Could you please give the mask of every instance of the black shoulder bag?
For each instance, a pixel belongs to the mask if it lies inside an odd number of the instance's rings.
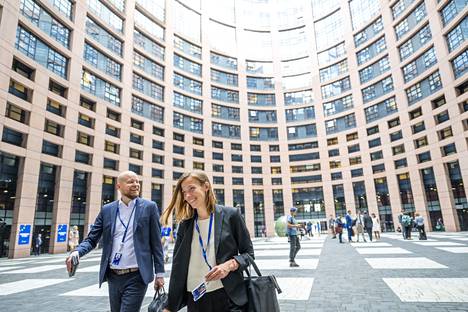
[[[248,312],[280,312],[277,296],[277,292],[279,294],[282,292],[274,275],[262,276],[256,264],[251,256],[247,254],[249,263],[249,267],[244,270],[248,274],[244,278],[244,283],[245,283],[248,295]],[[257,275],[258,276],[252,276],[250,270],[251,265],[253,267]]]
[[[167,305],[168,297],[167,293],[165,291],[164,287],[160,287],[156,292],[152,301],[149,305],[148,308],[148,312],[162,312]]]

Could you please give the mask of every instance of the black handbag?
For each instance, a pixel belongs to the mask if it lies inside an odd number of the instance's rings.
[[[148,312],[162,312],[167,305],[168,300],[168,296],[166,292],[165,291],[164,287],[162,287],[157,290],[152,301],[149,305],[148,308]]]
[[[248,269],[244,269],[248,275],[244,277],[244,282],[247,290],[248,298],[248,312],[279,312],[280,310],[277,295],[282,292],[274,275],[262,276],[255,262],[251,256],[247,255],[248,257],[249,265]],[[258,276],[251,276],[250,267],[253,267],[257,275]]]

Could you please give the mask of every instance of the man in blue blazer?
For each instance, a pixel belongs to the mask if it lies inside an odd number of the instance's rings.
[[[139,197],[140,187],[138,177],[134,172],[126,171],[119,175],[117,181],[117,188],[120,192],[121,199],[103,206],[94,223],[86,239],[79,245],[75,249],[66,260],[68,272],[72,271],[72,257],[81,258],[95,248],[101,238],[103,247],[99,277],[99,287],[104,281],[108,281],[111,312],[129,311],[139,311],[147,289],[147,285],[154,280],[154,288],[158,289],[164,285],[164,264],[160,233],[159,213],[155,203]]]

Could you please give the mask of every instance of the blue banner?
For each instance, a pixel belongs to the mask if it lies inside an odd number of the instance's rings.
[[[58,224],[57,227],[57,242],[66,242],[67,238],[67,224]]]
[[[18,245],[29,244],[30,244],[31,229],[31,225],[29,224],[20,224],[19,228],[18,241]]]

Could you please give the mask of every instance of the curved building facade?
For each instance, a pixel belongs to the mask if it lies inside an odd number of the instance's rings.
[[[274,221],[295,205],[300,220],[325,221],[329,216],[365,210],[379,215],[385,231],[395,231],[400,210],[422,213],[432,229],[440,217],[449,231],[468,230],[468,204],[467,200],[468,158],[467,48],[468,26],[467,0],[220,0],[0,0],[0,216],[6,223],[3,230],[0,255],[13,257],[28,256],[36,233],[44,233],[43,252],[65,252],[67,228],[78,224],[82,238],[103,204],[116,199],[115,182],[119,171],[132,170],[141,176],[143,196],[156,201],[161,208],[168,204],[175,181],[185,170],[200,169],[210,174],[219,203],[241,208],[252,235],[260,236],[263,228],[272,236]]]

